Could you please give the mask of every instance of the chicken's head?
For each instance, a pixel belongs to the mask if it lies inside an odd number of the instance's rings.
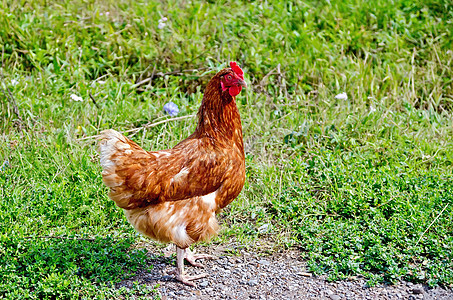
[[[226,69],[226,73],[221,75],[221,86],[223,91],[224,91],[228,90],[230,95],[234,97],[238,95],[241,91],[242,87],[246,88],[247,86],[244,80],[243,72],[241,68],[238,66],[236,62],[232,61],[231,63],[230,61],[230,69]]]

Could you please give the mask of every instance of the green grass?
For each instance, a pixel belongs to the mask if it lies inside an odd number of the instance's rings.
[[[94,139],[78,140],[108,128],[126,130],[166,118],[162,106],[170,100],[179,106],[181,116],[197,112],[205,85],[212,75],[230,60],[236,60],[243,68],[250,87],[238,96],[246,144],[247,184],[239,197],[220,217],[227,225],[214,243],[234,239],[251,248],[256,240],[273,240],[276,249],[295,246],[315,274],[327,274],[331,280],[363,275],[371,284],[403,280],[446,286],[453,286],[453,183],[453,120],[453,82],[452,53],[453,9],[452,1],[338,1],[252,2],[228,1],[207,3],[199,1],[185,2],[121,1],[0,1],[1,86],[0,121],[0,298],[79,298],[158,297],[153,288],[116,289],[114,285],[138,269],[150,267],[142,250],[135,245],[138,236],[109,198],[102,184]],[[147,149],[170,148],[194,130],[195,120],[190,118],[160,125],[134,134],[132,138]],[[155,74],[152,82],[136,87],[136,83]],[[169,18],[162,30],[157,27],[162,16]],[[348,100],[334,99],[341,92],[347,92]],[[83,102],[71,101],[72,94],[82,97]],[[20,118],[16,114],[9,90],[16,103]],[[69,239],[38,238],[58,235]]]

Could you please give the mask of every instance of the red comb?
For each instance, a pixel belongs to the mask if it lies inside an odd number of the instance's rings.
[[[244,78],[242,69],[238,66],[236,62],[232,61],[231,60],[230,65],[231,68],[241,80],[244,80]]]

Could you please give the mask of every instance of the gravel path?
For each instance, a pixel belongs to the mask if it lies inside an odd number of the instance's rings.
[[[324,299],[328,300],[353,299],[453,299],[453,290],[440,288],[430,289],[420,284],[414,284],[407,282],[402,282],[397,285],[368,288],[365,285],[366,281],[361,278],[351,281],[327,282],[324,277],[315,277],[306,270],[306,264],[298,259],[298,252],[275,253],[270,256],[259,256],[255,253],[250,253],[242,251],[240,255],[232,256],[221,250],[216,249],[197,247],[198,251],[219,256],[217,260],[200,261],[205,265],[204,269],[197,268],[187,265],[185,270],[191,275],[207,272],[210,276],[196,281],[197,288],[186,286],[175,281],[172,276],[168,275],[175,267],[175,258],[168,259],[161,256],[152,256],[150,260],[154,267],[151,271],[140,272],[134,277],[122,282],[120,286],[130,287],[134,281],[153,286],[160,284],[158,289],[162,299]],[[162,250],[152,249],[150,253],[161,254]]]

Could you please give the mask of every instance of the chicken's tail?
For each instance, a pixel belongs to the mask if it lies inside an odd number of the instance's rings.
[[[131,209],[138,206],[138,199],[134,199],[135,188],[126,180],[131,180],[137,168],[137,162],[141,159],[149,159],[148,153],[137,145],[137,144],[115,130],[110,129],[101,132],[99,139],[100,162],[102,169],[103,182],[110,190],[109,197],[120,207],[126,209]]]
[[[99,140],[100,163],[103,170],[102,175],[104,176],[104,180],[109,176],[113,176],[115,173],[117,165],[121,157],[125,154],[130,154],[132,150],[128,139],[120,133],[112,129],[102,131]],[[114,187],[118,185],[118,182],[108,180],[104,183],[109,187]]]

